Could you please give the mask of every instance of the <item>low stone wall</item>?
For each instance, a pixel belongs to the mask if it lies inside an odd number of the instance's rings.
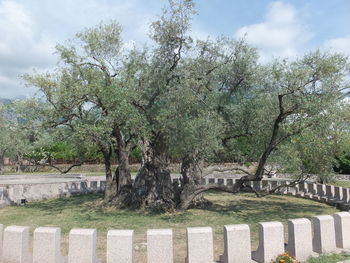
[[[36,201],[55,198],[66,197],[74,195],[98,192],[104,192],[106,183],[104,177],[86,177],[79,175],[54,176],[50,175],[51,176],[33,176],[29,179],[24,176],[13,176],[3,177],[0,183],[0,207],[8,205],[22,204],[27,202]]]
[[[60,182],[50,182],[51,177],[46,177],[42,176],[42,182],[28,180],[24,183],[11,183],[5,184],[0,182],[0,206],[19,204],[33,201],[64,197],[72,195],[84,194],[96,192],[104,192],[106,184],[105,177],[101,176],[91,177],[87,177],[80,175],[66,175],[66,181]],[[276,194],[283,194],[290,195],[301,198],[306,198],[336,206],[344,211],[349,211],[350,207],[350,189],[331,185],[327,185],[310,182],[301,183],[293,187],[289,186],[291,182],[290,180],[272,179],[261,180],[263,181],[249,182],[246,183],[257,191],[268,191],[273,188],[280,186]],[[202,184],[209,184],[213,183],[225,185],[233,185],[241,175],[221,175],[208,176],[202,179]],[[180,180],[179,175],[172,175],[172,181],[180,184]],[[60,179],[65,180],[60,176],[55,176],[56,180]]]
[[[312,182],[304,182],[294,186],[289,186],[292,182],[291,180],[271,179],[264,179],[266,180],[252,182],[248,182],[245,184],[255,189],[253,190],[266,192],[277,187],[280,187],[274,194],[280,194],[289,195],[301,198],[311,199],[316,201],[323,202],[335,206],[344,211],[350,211],[350,188],[339,187],[332,185],[319,184]],[[202,179],[202,184],[212,184],[233,185],[237,179],[233,176],[225,178],[212,176],[208,176]],[[177,181],[180,179],[174,178],[173,181]]]
[[[340,212],[333,215],[326,215],[316,216],[311,220],[304,218],[288,220],[288,229],[284,230],[282,222],[262,222],[258,224],[259,234],[259,245],[257,251],[251,251],[251,239],[249,226],[245,224],[224,226],[224,252],[220,259],[221,263],[249,263],[254,262],[263,263],[270,262],[286,251],[300,262],[304,262],[308,257],[324,253],[329,253],[350,249],[350,212]],[[34,230],[33,239],[33,249],[30,249],[30,228],[23,226],[6,226],[0,225],[0,257],[2,263],[63,263],[67,262],[72,263],[97,263],[101,260],[97,258],[96,248],[97,246],[96,229],[72,229],[69,234],[69,250],[67,256],[61,254],[61,229],[56,227],[39,227]],[[189,227],[187,231],[187,258],[181,260],[188,263],[214,263],[213,236],[212,227]],[[173,229],[148,229],[147,234],[147,263],[174,263]],[[134,230],[109,230],[107,236],[106,263],[134,263]],[[286,230],[288,234],[286,247],[284,236]]]

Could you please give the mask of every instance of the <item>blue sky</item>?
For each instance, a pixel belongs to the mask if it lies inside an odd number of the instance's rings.
[[[123,36],[126,44],[147,42],[148,26],[161,12],[161,8],[167,4],[167,0],[0,0],[0,97],[6,98],[25,97],[32,96],[36,91],[32,89],[25,88],[20,78],[21,74],[35,70],[51,70],[56,64],[56,58],[53,54],[55,43],[61,43],[83,29],[97,24],[101,21],[117,20],[124,28]],[[350,0],[285,0],[279,1],[257,0],[195,0],[198,13],[194,18],[192,33],[194,37],[203,38],[210,36],[214,37],[222,35],[239,38],[245,36],[248,42],[259,49],[262,63],[277,57],[293,59],[313,49],[317,48],[350,54]]]

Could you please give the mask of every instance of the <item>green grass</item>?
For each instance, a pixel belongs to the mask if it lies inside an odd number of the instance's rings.
[[[308,263],[335,263],[346,260],[350,259],[350,255],[347,253],[343,253],[339,254],[331,254],[321,255],[318,257],[312,258],[308,260]]]
[[[0,210],[0,223],[6,225],[19,225],[30,226],[32,230],[40,226],[57,226],[62,228],[62,242],[63,254],[67,253],[68,234],[71,228],[96,228],[98,232],[98,253],[104,263],[106,240],[106,234],[109,229],[135,229],[136,262],[144,262],[145,254],[146,230],[153,228],[172,228],[174,232],[174,244],[175,262],[183,262],[186,254],[186,239],[185,235],[186,227],[195,226],[212,226],[214,234],[214,248],[216,259],[223,253],[223,226],[229,224],[238,224],[245,223],[250,225],[252,234],[252,248],[256,250],[258,237],[257,232],[257,222],[280,221],[286,225],[288,219],[304,217],[310,218],[315,215],[324,214],[333,214],[337,210],[328,205],[304,199],[300,199],[288,196],[269,196],[262,198],[258,198],[251,194],[235,195],[211,192],[206,194],[206,198],[211,200],[213,204],[205,209],[191,209],[185,212],[177,213],[158,214],[141,211],[107,209],[100,206],[103,196],[99,194],[88,195],[30,203],[25,206],[17,206],[7,207]]]
[[[334,184],[334,185],[343,187],[350,188],[350,181],[336,181]]]

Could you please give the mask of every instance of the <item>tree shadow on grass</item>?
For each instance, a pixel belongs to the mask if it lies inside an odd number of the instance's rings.
[[[88,207],[86,203],[90,203],[95,201],[102,200],[104,195],[100,193],[95,193],[97,194],[88,194],[69,197],[63,198],[54,199],[43,201],[28,203],[25,207],[29,209],[36,209],[44,211],[47,213],[51,214],[60,213],[64,210],[70,209],[74,209],[78,208],[84,210],[89,210],[89,205]]]
[[[223,217],[230,217],[234,216],[239,222],[253,223],[261,221],[285,221],[289,219],[300,217],[310,217],[325,213],[327,206],[314,201],[289,197],[287,200],[284,196],[275,195],[262,198],[255,198],[251,195],[237,199],[224,198],[224,201],[218,200],[218,195],[214,194],[214,200],[211,205],[205,208],[194,208],[194,210],[199,210],[213,212]],[[137,215],[150,218],[154,217],[170,223],[184,223],[189,221],[194,214],[190,210],[179,213],[157,213],[141,210],[122,209],[124,210],[115,209],[107,210],[97,203],[103,200],[103,194],[100,193],[96,194],[89,194],[65,198],[55,199],[30,203],[25,206],[25,208],[39,210],[48,215],[53,215],[61,213],[65,210],[76,210],[80,216],[86,214],[95,220],[101,217],[126,218]]]
[[[310,217],[326,213],[325,212],[325,205],[314,201],[297,200],[297,198],[291,198],[288,200],[278,196],[269,196],[268,198],[242,199],[229,201],[225,204],[219,204],[214,202],[210,207],[206,208],[206,210],[220,214],[224,216],[225,215],[232,216],[232,211],[236,218],[248,223],[251,222],[263,221],[286,220],[298,217]]]

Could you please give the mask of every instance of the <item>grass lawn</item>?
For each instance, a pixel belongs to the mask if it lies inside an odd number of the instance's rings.
[[[35,202],[22,206],[7,207],[0,210],[0,223],[6,225],[19,225],[30,226],[32,230],[40,226],[59,226],[62,230],[62,246],[63,254],[67,253],[68,234],[71,228],[96,228],[98,232],[98,253],[103,262],[105,262],[106,232],[110,229],[135,229],[135,246],[137,262],[146,262],[146,229],[159,228],[172,228],[174,232],[174,244],[175,262],[184,262],[186,252],[185,231],[188,226],[209,226],[213,227],[215,256],[218,260],[219,255],[223,253],[223,226],[229,224],[236,224],[245,223],[250,225],[252,234],[252,248],[256,249],[258,240],[257,229],[257,223],[267,221],[281,221],[286,225],[287,220],[292,218],[311,217],[315,215],[335,213],[336,209],[327,205],[309,200],[285,196],[269,196],[262,198],[257,198],[251,194],[232,195],[224,193],[211,192],[206,194],[206,198],[212,201],[213,205],[205,209],[192,209],[182,213],[166,214],[154,214],[141,211],[104,209],[99,206],[103,197],[100,193],[60,199]]]
[[[346,180],[342,181],[336,181],[334,184],[334,185],[343,187],[350,188],[350,181],[344,181]]]
[[[307,262],[310,263],[336,263],[344,260],[348,260],[350,258],[350,254],[346,253],[342,253],[340,254],[330,254],[322,255],[316,258],[312,258]]]

